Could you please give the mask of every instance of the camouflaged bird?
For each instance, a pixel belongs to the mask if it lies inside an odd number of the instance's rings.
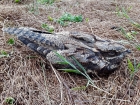
[[[119,43],[118,43],[113,40],[106,40],[99,37],[95,35],[90,35],[85,33],[79,32],[68,32],[52,33],[40,31],[33,28],[29,28],[23,27],[15,28],[17,27],[12,28],[8,27],[10,28],[3,28],[2,30],[7,33],[14,35],[16,35],[20,41],[36,52],[43,56],[50,62],[55,65],[62,61],[56,54],[55,52],[63,56],[68,60],[76,65],[73,59],[72,60],[72,56],[84,66],[88,73],[90,71],[91,72],[95,71],[99,74],[97,75],[102,75],[102,74],[106,75],[111,73],[118,68],[121,62],[130,51],[124,47],[124,46]]]

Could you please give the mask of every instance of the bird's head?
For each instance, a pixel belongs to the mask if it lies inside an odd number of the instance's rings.
[[[98,74],[101,75],[103,74],[104,75],[112,73],[115,69],[117,69],[122,61],[128,53],[131,53],[131,51],[126,48],[121,44],[112,40],[102,40],[104,41],[99,40],[101,41],[96,41],[94,44],[94,46],[97,50],[97,52],[95,52],[95,56],[89,57],[90,59],[90,65],[91,67],[89,68],[93,68],[96,72],[97,71]]]

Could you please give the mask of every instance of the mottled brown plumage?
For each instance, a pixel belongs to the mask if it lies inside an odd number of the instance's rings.
[[[86,71],[96,71],[99,75],[102,74],[107,74],[111,73],[116,69],[118,68],[121,62],[124,58],[126,54],[130,52],[130,51],[126,49],[123,45],[112,40],[106,40],[99,37],[95,35],[91,35],[79,32],[71,32],[51,33],[39,31],[35,29],[31,28],[22,27],[18,28],[3,28],[3,31],[10,34],[16,35],[21,42],[22,42],[30,48],[40,54],[44,56],[50,62],[55,65],[56,64],[59,62],[61,62],[61,59],[53,52],[55,51],[76,65],[74,61],[71,57],[73,56],[74,57],[88,70]]]

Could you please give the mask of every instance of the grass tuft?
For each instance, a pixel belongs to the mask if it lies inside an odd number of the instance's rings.
[[[134,58],[134,62],[133,64],[129,58],[127,60],[128,68],[130,71],[131,76],[130,76],[132,80],[136,72],[138,72],[140,68],[140,63],[136,64],[136,62]]]
[[[5,51],[2,50],[0,56],[0,58],[5,57],[9,57],[9,54]]]
[[[50,26],[45,23],[44,22],[41,26],[42,28],[51,33],[55,32],[54,31],[54,27],[52,26]]]
[[[140,50],[140,45],[139,47],[140,44],[138,43],[140,43],[137,39],[137,34],[138,36],[139,32],[135,30],[129,31],[130,30],[126,31],[125,28],[121,27],[119,28],[121,33],[128,39],[132,46],[136,46],[134,47],[138,50]],[[131,7],[130,7],[126,9],[123,7],[119,10],[119,8],[116,9],[117,12],[116,12],[119,17],[125,17],[123,18],[127,19],[131,26],[139,30],[140,30],[140,24],[131,19],[129,15],[128,16],[128,12],[133,8]]]
[[[20,3],[21,0],[14,0],[15,3]]]
[[[69,13],[64,13],[60,18],[56,20],[59,24],[63,26],[67,26],[68,24],[68,22],[82,22],[83,20],[83,19],[82,15],[73,15]]]
[[[44,4],[52,4],[56,1],[54,0],[37,0],[39,3]]]
[[[12,105],[14,105],[15,99],[11,97],[7,97],[9,98],[5,98],[7,99],[5,100],[7,104]]]
[[[15,42],[13,38],[11,38],[6,42],[10,45],[13,45]]]
[[[72,72],[77,73],[82,75],[87,79],[87,83],[86,87],[90,86],[88,85],[92,86],[97,89],[111,95],[110,93],[96,86],[93,81],[87,73],[84,67],[73,57],[72,58],[76,63],[81,70],[80,70],[74,65],[61,55],[59,53],[55,52],[56,55],[64,62],[66,62],[64,63],[69,65],[74,69],[72,70],[67,70],[67,72]],[[63,70],[63,69],[62,68],[62,70]],[[65,72],[65,69],[64,70]]]

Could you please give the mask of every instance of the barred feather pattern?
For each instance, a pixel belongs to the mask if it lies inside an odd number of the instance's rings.
[[[55,65],[56,63],[63,61],[56,55],[55,51],[56,52],[63,56],[71,62],[74,63],[73,59],[71,59],[72,56],[76,58],[87,70],[92,71],[97,71],[98,74],[106,74],[111,73],[117,68],[118,68],[121,62],[130,51],[131,50],[126,49],[123,45],[113,40],[107,40],[99,37],[95,35],[88,34],[80,32],[67,32],[53,33],[45,32],[32,28],[25,27],[21,27],[17,28],[18,27],[9,27],[7,28],[3,28],[2,30],[7,33],[13,35],[15,35],[19,40],[30,48],[34,51],[45,57],[48,61]]]

